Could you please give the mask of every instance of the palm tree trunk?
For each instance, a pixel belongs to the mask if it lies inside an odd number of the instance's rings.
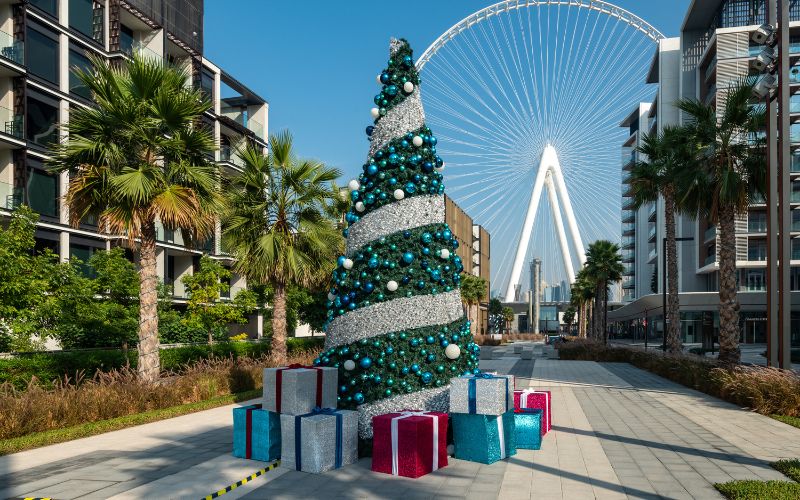
[[[274,284],[273,312],[272,319],[272,352],[276,362],[280,365],[287,365],[287,348],[286,344],[287,332],[286,303],[286,289],[285,284],[279,283]]]
[[[595,304],[593,316],[593,335],[595,340],[602,340],[602,304],[603,294],[602,287],[598,285],[595,292]]]
[[[604,304],[602,312],[603,313],[602,326],[602,336],[604,345],[608,345],[608,327],[607,329],[608,321],[607,315],[608,309],[608,285],[605,285],[603,292],[603,300]]]
[[[153,383],[159,378],[160,370],[157,305],[158,301],[157,287],[158,283],[156,253],[156,234],[155,221],[151,219],[142,224],[139,250],[140,280],[140,311],[138,361],[138,371],[140,379],[146,382]]]
[[[678,277],[676,231],[675,212],[674,187],[670,185],[664,190],[665,212],[665,220],[667,244],[666,253],[668,279],[667,283],[668,289],[667,308],[666,315],[668,323],[667,336],[667,348],[670,353],[682,353],[682,344],[680,322],[678,286]]]
[[[737,297],[736,256],[735,212],[732,206],[723,206],[720,211],[719,220],[720,239],[719,258],[719,287],[720,309],[720,324],[719,341],[720,347],[719,360],[726,364],[738,364],[740,360],[739,339],[739,306]]]

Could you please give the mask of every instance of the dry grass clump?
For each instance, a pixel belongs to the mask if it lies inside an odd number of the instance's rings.
[[[594,341],[585,340],[565,343],[559,347],[559,359],[584,360],[607,362],[626,362],[686,386],[753,410],[764,415],[800,416],[800,376],[791,371],[758,366],[740,366],[729,368],[721,366],[714,360],[691,354],[666,355],[658,352],[646,352],[640,349],[618,346],[606,346]]]
[[[166,373],[156,386],[141,382],[134,371],[126,368],[105,373],[99,372],[90,380],[61,379],[52,389],[33,379],[23,391],[8,383],[0,385],[0,440],[48,430],[61,428],[190,403],[197,402],[220,396],[262,388],[262,368],[278,366],[270,354],[258,358],[210,358],[182,367],[178,373]],[[290,355],[289,363],[310,364],[317,355],[317,351],[302,351]]]
[[[486,335],[474,334],[474,342],[481,346],[495,346],[510,342],[523,341],[543,341],[545,337],[540,334],[503,334],[501,340],[492,338],[492,335]]]

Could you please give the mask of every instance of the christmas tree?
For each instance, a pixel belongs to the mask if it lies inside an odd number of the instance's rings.
[[[437,139],[426,125],[419,87],[419,78],[408,41],[391,40],[388,67],[377,77],[382,90],[374,99],[376,107],[371,110],[374,121],[366,130],[370,143],[368,159],[359,178],[349,182],[353,207],[347,215],[346,250],[333,274],[329,303],[326,345],[316,365],[339,367],[339,407],[359,410],[360,416],[359,430],[362,438],[372,437],[371,416],[406,409],[448,412],[448,392],[450,378],[477,371],[479,348],[473,341],[468,322],[464,317],[459,287],[463,264],[455,252],[458,244],[445,220],[443,161],[436,153]]]

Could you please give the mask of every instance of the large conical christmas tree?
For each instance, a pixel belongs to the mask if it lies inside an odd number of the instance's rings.
[[[445,220],[443,161],[436,153],[437,140],[426,125],[412,49],[405,40],[391,40],[389,65],[378,77],[382,90],[374,99],[377,107],[372,109],[374,124],[366,128],[370,143],[368,159],[359,178],[349,183],[354,208],[347,215],[346,254],[340,257],[330,289],[326,345],[316,364],[339,367],[339,400],[341,408],[357,408],[360,414],[360,434],[363,439],[372,436],[371,420],[374,415],[407,409],[448,412],[449,379],[477,370],[479,348],[473,341],[468,322],[464,317],[459,285],[463,265],[455,250],[458,244]]]

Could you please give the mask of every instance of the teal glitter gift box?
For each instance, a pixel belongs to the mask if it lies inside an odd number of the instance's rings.
[[[262,404],[233,408],[233,426],[234,430],[233,441],[233,453],[234,457],[265,461],[270,461],[280,458],[281,448],[281,438],[280,419],[279,414],[262,409]]]
[[[523,449],[540,450],[542,438],[541,430],[543,414],[543,410],[539,409],[522,408],[514,411],[514,431],[516,448]]]
[[[515,435],[515,422],[514,411],[510,410],[500,416],[494,415],[451,413],[451,418],[453,426],[455,451],[455,458],[486,464],[490,464],[516,454]]]

